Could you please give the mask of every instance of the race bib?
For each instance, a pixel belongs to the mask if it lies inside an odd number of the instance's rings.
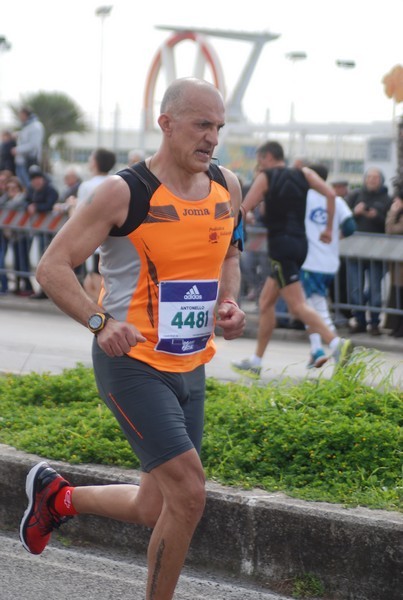
[[[158,342],[155,349],[159,351],[179,355],[193,354],[203,350],[212,334],[214,326],[214,310],[218,293],[218,280],[204,280],[202,281],[162,281],[159,285],[159,313]]]

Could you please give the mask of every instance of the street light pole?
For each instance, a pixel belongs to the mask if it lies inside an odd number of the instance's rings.
[[[295,108],[294,93],[292,88],[291,95],[290,109],[289,130],[289,143],[288,156],[290,163],[293,156],[294,151],[295,131],[294,132],[295,124]],[[301,50],[296,52],[290,52],[285,55],[287,59],[291,61],[294,66],[296,62],[304,60],[307,58],[307,54]],[[295,81],[291,81],[291,87],[293,88]]]
[[[336,143],[335,154],[333,158],[333,171],[334,177],[338,177],[340,173],[341,169],[341,143],[342,141],[340,136],[336,136]],[[356,65],[355,61],[351,60],[347,60],[337,59],[335,62],[337,68],[346,70],[350,70],[354,69]]]
[[[1,52],[5,52],[11,49],[11,45],[5,36],[1,35],[0,36],[0,50]]]
[[[101,6],[96,9],[95,15],[101,18],[101,27],[100,50],[100,63],[99,86],[99,101],[98,110],[97,133],[97,148],[101,145],[102,130],[103,90],[103,69],[104,47],[104,22],[105,18],[109,16],[113,7],[111,6]]]
[[[355,68],[356,64],[355,61],[351,60],[336,60],[336,66],[340,68],[348,69],[352,69]]]
[[[0,35],[0,53],[4,53],[8,52],[11,48],[11,44],[4,35]],[[3,115],[3,102],[0,94],[0,122],[4,122]],[[3,87],[2,82],[0,76],[0,91]]]

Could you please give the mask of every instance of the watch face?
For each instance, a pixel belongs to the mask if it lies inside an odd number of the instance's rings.
[[[103,324],[103,320],[101,316],[96,314],[91,316],[88,322],[89,327],[94,330],[95,330],[99,329],[102,325]]]

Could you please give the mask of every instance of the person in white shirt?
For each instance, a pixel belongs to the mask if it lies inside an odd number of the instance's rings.
[[[90,203],[95,189],[107,179],[116,162],[116,156],[114,152],[103,148],[98,148],[89,156],[89,169],[92,174],[91,178],[82,182],[78,189],[75,210],[79,209],[83,204]],[[87,274],[84,279],[83,286],[86,291],[94,300],[98,299],[101,286],[101,277],[99,271],[99,249],[97,249],[91,258],[89,264],[87,261]],[[92,265],[90,264],[92,258]]]
[[[305,227],[308,240],[308,252],[305,260],[301,268],[301,281],[309,305],[318,312],[331,331],[337,331],[330,313],[327,299],[329,292],[329,288],[339,268],[340,263],[339,254],[339,243],[340,237],[347,237],[353,234],[356,228],[355,221],[351,210],[343,198],[337,196],[335,200],[335,206],[332,241],[326,245],[320,239],[320,234],[325,229],[327,222],[326,197],[311,188],[308,192],[305,219]],[[321,336],[316,332],[309,335],[311,350],[310,358],[306,368],[320,367],[327,361],[327,357],[323,349]],[[320,177],[326,181],[328,173],[327,169],[322,165],[309,165]]]
[[[77,208],[82,203],[88,200],[92,194],[92,193],[109,175],[116,162],[116,156],[114,152],[103,148],[98,148],[89,156],[89,169],[92,175],[90,179],[83,181],[78,188],[77,197]]]

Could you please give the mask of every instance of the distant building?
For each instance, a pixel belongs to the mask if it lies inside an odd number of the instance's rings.
[[[219,163],[239,173],[245,182],[252,180],[256,148],[267,139],[275,139],[282,143],[290,164],[297,158],[305,158],[309,161],[324,163],[329,170],[329,180],[336,178],[346,179],[352,185],[361,183],[364,171],[371,166],[378,166],[384,173],[387,184],[392,192],[391,179],[396,175],[397,161],[397,135],[393,136],[391,123],[353,124],[341,124],[335,123],[313,124],[295,123],[295,134],[293,140],[293,157],[288,157],[290,136],[289,125],[259,125],[247,123],[227,126],[228,132],[222,139],[216,153]],[[105,129],[102,133],[102,146],[112,149],[116,153],[118,167],[126,164],[128,151],[134,147],[142,148],[147,156],[151,154],[159,147],[160,135],[158,131],[147,132],[128,130],[111,131]],[[61,158],[63,162],[85,164],[97,143],[97,133],[95,132],[82,134],[73,133],[65,136],[66,147]]]

